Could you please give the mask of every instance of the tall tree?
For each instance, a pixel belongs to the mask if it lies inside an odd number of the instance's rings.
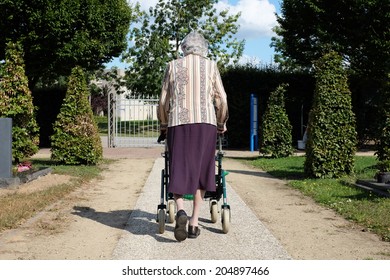
[[[93,0],[41,0],[37,1],[23,0],[0,0],[0,9],[1,13],[0,22],[0,61],[4,58],[6,41],[21,41],[25,52],[26,73],[29,79],[30,84],[34,85],[40,78],[55,77],[60,75],[69,76],[72,68],[79,65],[88,70],[95,70],[121,53],[127,46],[127,35],[132,17],[132,11],[126,0],[113,0],[109,1]]]
[[[35,154],[38,150],[39,138],[39,129],[35,117],[35,110],[31,93],[28,86],[28,80],[25,74],[23,55],[23,51],[20,43],[16,43],[8,42],[6,48],[5,61],[4,65],[0,65],[0,117],[12,119],[12,155],[13,159],[16,163]]]
[[[157,95],[160,90],[163,73],[167,62],[180,56],[180,45],[185,36],[192,30],[199,30],[209,42],[209,57],[219,61],[219,66],[227,65],[231,61],[237,62],[241,56],[244,46],[244,41],[238,40],[232,36],[238,31],[237,20],[241,14],[230,15],[228,10],[217,13],[214,5],[218,0],[160,0],[155,7],[150,8],[149,12],[143,12],[139,18],[138,27],[133,28],[130,33],[130,39],[135,42],[124,55],[124,59],[132,65],[126,70],[126,79],[128,88],[135,94]]]
[[[390,6],[388,1],[378,0],[340,0],[336,1],[320,0],[284,0],[281,5],[281,14],[277,18],[279,25],[275,30],[278,36],[273,38],[273,44],[279,57],[279,62],[292,64],[296,66],[312,67],[314,61],[320,58],[324,49],[330,48],[341,54],[354,71],[373,77],[385,78],[390,71]]]

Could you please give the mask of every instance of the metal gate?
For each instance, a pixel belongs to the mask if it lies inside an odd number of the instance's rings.
[[[157,112],[158,98],[152,98],[145,96],[135,96],[111,93],[108,98],[108,147],[148,147],[160,145],[157,141],[160,132],[158,119],[157,118]]]

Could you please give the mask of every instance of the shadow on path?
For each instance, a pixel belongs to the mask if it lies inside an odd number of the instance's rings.
[[[80,217],[89,219],[107,226],[127,231],[135,235],[148,235],[154,238],[156,241],[168,243],[176,242],[176,240],[167,238],[158,232],[158,224],[156,221],[156,214],[147,212],[138,209],[132,210],[117,210],[106,212],[101,212],[89,207],[79,206],[74,206],[72,214]],[[223,234],[223,231],[212,227],[210,220],[203,218],[199,218],[199,227],[213,233]],[[174,224],[165,223],[165,228],[166,232],[170,232],[173,238]]]

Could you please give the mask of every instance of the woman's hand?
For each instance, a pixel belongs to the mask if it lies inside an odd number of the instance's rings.
[[[167,129],[160,129],[160,134],[157,141],[159,144],[162,140],[163,142],[166,138],[167,133]]]

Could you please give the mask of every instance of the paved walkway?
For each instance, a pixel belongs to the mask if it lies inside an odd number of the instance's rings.
[[[245,204],[228,184],[228,202],[231,208],[231,223],[229,232],[225,235],[222,231],[222,225],[220,221],[214,224],[210,222],[209,206],[207,200],[203,205],[201,212],[201,219],[199,223],[201,230],[201,235],[196,239],[188,239],[180,243],[175,240],[173,234],[174,224],[167,224],[164,234],[158,234],[158,225],[156,221],[157,205],[159,205],[161,172],[164,164],[164,158],[157,158],[143,190],[131,215],[123,234],[113,254],[113,259],[139,260],[154,259],[161,259],[165,260],[174,259],[188,260],[227,259],[264,259],[273,260],[282,259],[292,259],[279,242]],[[192,210],[191,206],[192,202],[186,200],[186,209],[189,214]]]

